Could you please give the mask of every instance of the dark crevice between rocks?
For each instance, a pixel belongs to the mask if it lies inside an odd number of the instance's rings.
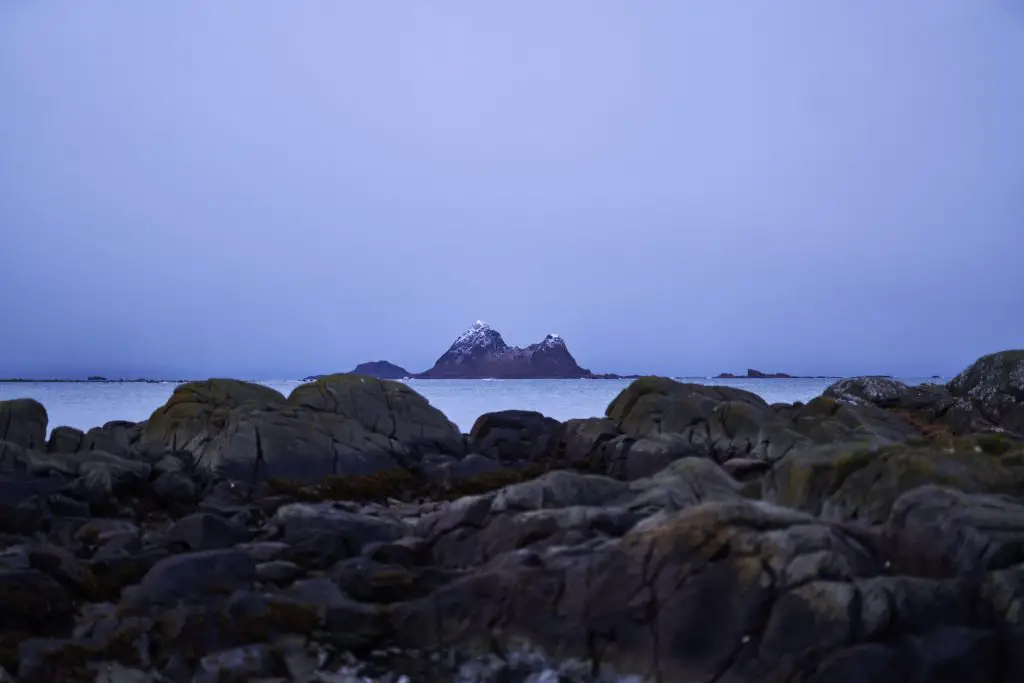
[[[264,453],[260,431],[258,426],[254,425],[255,442],[256,454],[254,459],[252,473],[250,481],[255,482],[259,480],[260,468],[265,464]]]
[[[382,393],[384,398],[384,402],[387,409],[387,415],[391,425],[390,431],[387,435],[390,441],[395,441],[397,432],[398,422],[397,414],[391,402],[391,399],[388,391],[386,387],[382,386]]]
[[[3,414],[6,419],[2,431],[0,431],[0,439],[8,439],[10,428],[13,418],[13,409],[9,405],[3,412]]]

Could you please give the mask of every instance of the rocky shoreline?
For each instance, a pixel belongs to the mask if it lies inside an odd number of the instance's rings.
[[[145,423],[112,422],[88,431],[49,426],[45,407],[31,399],[0,402],[0,681],[46,682],[385,681],[538,682],[542,681],[1004,683],[1024,678],[1024,350],[984,356],[946,385],[907,386],[885,378],[842,379],[808,404],[768,404],[752,392],[651,377],[636,379],[611,402],[604,417],[560,422],[528,410],[484,414],[466,435],[406,384],[351,374],[326,377],[298,387],[287,397],[260,385],[220,379],[182,384]]]

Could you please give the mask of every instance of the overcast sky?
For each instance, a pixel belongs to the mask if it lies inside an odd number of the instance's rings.
[[[559,332],[581,364],[594,370],[700,374],[757,369],[798,373],[953,374],[980,354],[1024,344],[1024,12],[1020,0],[598,0],[280,1],[76,2],[0,0],[0,376],[294,377],[386,358],[415,371],[427,368],[462,330],[481,317],[519,346]]]

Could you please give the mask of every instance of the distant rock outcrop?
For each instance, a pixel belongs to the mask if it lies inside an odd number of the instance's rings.
[[[433,367],[416,377],[427,379],[479,379],[484,378],[507,379],[565,379],[594,377],[590,371],[579,366],[568,350],[564,341],[559,335],[549,334],[542,341],[523,348],[507,345],[500,334],[482,321],[478,321],[456,339],[449,349],[437,360]]]
[[[748,369],[745,375],[737,375],[730,373],[722,373],[716,376],[717,379],[789,379],[795,377],[785,373],[765,373],[755,369]]]
[[[401,379],[409,377],[413,374],[404,368],[387,361],[377,361],[362,363],[352,370],[350,374],[359,374],[374,377],[380,379]]]

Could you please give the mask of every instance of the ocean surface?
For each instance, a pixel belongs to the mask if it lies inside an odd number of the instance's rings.
[[[469,431],[477,417],[483,413],[507,409],[535,410],[560,420],[588,417],[603,416],[607,405],[632,380],[406,380],[408,384],[441,410],[465,432]],[[85,430],[112,420],[142,421],[148,418],[153,411],[164,403],[177,385],[172,382],[161,383],[97,382],[90,383],[0,382],[0,400],[30,397],[42,402],[48,410],[50,428],[65,425]],[[806,401],[818,395],[837,379],[739,379],[677,378],[681,381],[742,388],[758,394],[770,403]],[[286,395],[303,382],[296,380],[260,381]],[[898,378],[908,384],[946,381],[930,378]]]

